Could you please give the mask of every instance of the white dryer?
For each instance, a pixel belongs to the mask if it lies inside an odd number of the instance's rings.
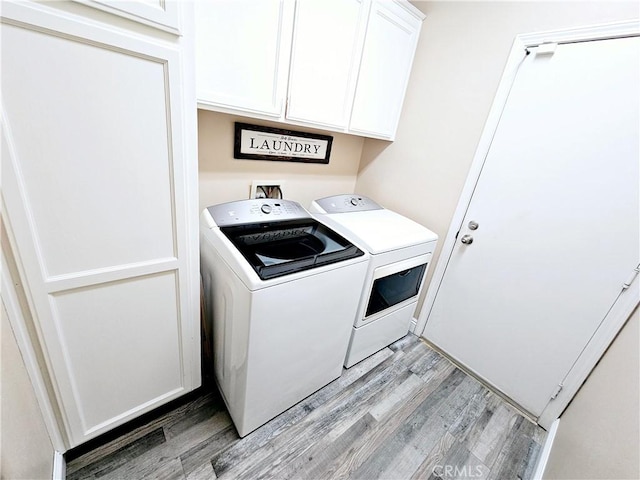
[[[344,366],[349,367],[390,344],[408,333],[429,264],[437,243],[438,236],[423,226],[397,213],[382,207],[367,197],[347,194],[328,197],[316,200],[309,207],[314,216],[366,251],[371,255],[358,310],[352,330],[349,347]]]
[[[239,434],[244,436],[341,375],[343,363],[349,343],[353,318],[357,312],[360,292],[367,272],[369,255],[335,232],[310,216],[298,203],[285,200],[260,199],[232,202],[209,207],[201,213],[201,268],[207,311],[212,317],[215,378]]]

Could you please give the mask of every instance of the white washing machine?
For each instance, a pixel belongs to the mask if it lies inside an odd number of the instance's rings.
[[[201,213],[201,267],[207,312],[212,316],[214,364],[216,381],[240,436],[244,436],[341,375],[351,333],[352,321],[357,312],[360,292],[367,272],[369,255],[335,232],[310,216],[298,203],[285,200],[260,199],[232,202],[209,207]]]
[[[312,214],[371,255],[358,310],[352,330],[349,347],[344,366],[349,367],[387,346],[408,333],[422,286],[438,239],[436,234],[419,224],[397,213],[382,207],[367,197],[356,195],[338,195],[315,200],[310,207]]]

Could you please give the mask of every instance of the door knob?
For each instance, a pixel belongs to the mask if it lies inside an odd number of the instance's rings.
[[[472,220],[468,223],[468,227],[470,230],[474,230],[478,229],[479,225],[477,222]]]
[[[470,235],[466,234],[461,237],[461,242],[468,245],[472,243],[473,241],[473,237]]]

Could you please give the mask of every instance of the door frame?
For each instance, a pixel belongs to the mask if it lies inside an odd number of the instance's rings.
[[[562,44],[640,36],[640,20],[626,21],[559,30],[523,34],[516,36],[487,119],[456,209],[453,216],[420,313],[415,330],[416,334],[424,336],[425,328],[457,240],[456,236],[460,230],[482,170],[520,65],[526,55],[527,49],[546,43]],[[562,383],[562,388],[556,397],[549,402],[537,421],[543,427],[548,429],[564,410],[612,341],[640,302],[640,281],[636,281],[620,295],[570,370]]]

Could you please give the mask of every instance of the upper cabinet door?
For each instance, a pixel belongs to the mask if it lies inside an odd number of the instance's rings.
[[[423,15],[409,4],[405,7],[394,1],[374,0],[371,9],[349,129],[351,133],[393,140],[395,134],[423,19]]]
[[[279,117],[283,111],[287,77],[293,18],[293,0],[217,0],[209,2],[196,2],[195,10],[196,20],[196,74],[197,96],[200,107],[223,111],[240,112],[261,116]]]
[[[303,0],[296,3],[294,37],[291,58],[288,101],[286,119],[336,128],[346,128],[352,103],[366,22],[368,3],[363,0]]]
[[[176,0],[133,0],[129,1],[107,0],[72,0],[78,3],[80,3],[141,23],[166,31],[177,34],[180,33],[180,24],[178,4]]]
[[[348,133],[391,140],[395,134],[420,30],[424,15],[405,0],[318,0],[289,0],[217,0],[196,2],[196,73],[198,104],[201,108]]]

